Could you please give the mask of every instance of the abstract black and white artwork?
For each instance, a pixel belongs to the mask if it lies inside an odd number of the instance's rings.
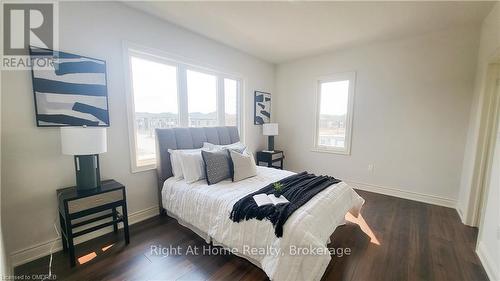
[[[35,102],[36,119],[38,127],[81,126],[109,126],[109,118],[105,61],[73,54],[34,47],[30,47],[30,55],[33,61],[38,60],[42,57],[50,57],[52,63],[43,66],[33,63],[32,68],[33,89]]]
[[[255,91],[254,94],[254,124],[257,125],[261,125],[265,123],[270,123],[271,115],[271,94],[269,93],[259,91]]]

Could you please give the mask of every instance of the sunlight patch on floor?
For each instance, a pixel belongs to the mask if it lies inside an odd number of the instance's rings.
[[[109,244],[111,245],[106,246],[101,249],[103,252],[114,246],[114,244]]]
[[[80,265],[86,263],[90,261],[96,257],[97,257],[97,254],[95,252],[91,252],[93,253],[90,253],[86,255],[82,256],[78,258],[78,261]]]
[[[84,264],[92,260],[97,257],[97,253],[96,252],[92,252],[88,254],[82,256],[77,259],[79,263],[80,264]],[[114,242],[113,244],[108,245],[101,248],[102,252],[104,252],[109,249],[113,247],[114,246]]]
[[[378,240],[369,226],[361,214],[359,214],[358,218],[355,218],[352,214],[348,213],[347,213],[345,217],[346,220],[359,225],[361,229],[364,233],[370,237],[370,242],[376,245],[380,245],[380,241]]]

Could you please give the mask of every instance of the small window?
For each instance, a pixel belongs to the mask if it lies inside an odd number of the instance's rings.
[[[355,73],[344,73],[323,78],[318,80],[318,94],[317,98],[318,102],[316,121],[316,129],[314,141],[314,146],[315,150],[329,152],[344,154],[350,154],[350,150],[352,127],[353,101],[355,77]]]
[[[177,67],[134,56],[130,57],[132,80],[132,86],[135,115],[136,161],[137,166],[151,165],[155,163],[155,128],[169,128],[179,126],[178,104],[177,97]]]

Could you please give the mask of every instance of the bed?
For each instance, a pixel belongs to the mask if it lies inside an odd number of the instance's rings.
[[[270,221],[254,219],[236,223],[228,219],[232,206],[241,198],[269,184],[294,174],[293,172],[257,166],[257,176],[237,182],[226,180],[210,186],[202,180],[189,184],[182,179],[173,179],[168,149],[184,149],[201,148],[204,141],[216,144],[231,144],[239,141],[238,131],[236,127],[213,127],[211,128],[188,128],[156,129],[157,151],[158,192],[161,210],[205,239],[207,243],[223,247],[232,253],[246,259],[263,269],[271,280],[320,280],[331,259],[330,253],[327,247],[331,235],[338,225],[343,225],[347,211],[357,216],[364,201],[354,190],[345,183],[341,182],[320,192],[289,217],[284,227],[283,237],[277,238]]]

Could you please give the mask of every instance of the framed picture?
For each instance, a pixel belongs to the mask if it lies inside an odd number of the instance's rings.
[[[109,126],[109,115],[106,70],[106,62],[102,60],[73,54],[34,47],[30,47],[30,55],[33,61],[46,57],[51,63],[43,66],[33,63],[32,68],[33,91],[34,95],[37,127],[85,126]]]
[[[261,125],[265,123],[270,123],[271,115],[271,94],[266,92],[256,91],[254,93],[254,124],[257,125]]]

